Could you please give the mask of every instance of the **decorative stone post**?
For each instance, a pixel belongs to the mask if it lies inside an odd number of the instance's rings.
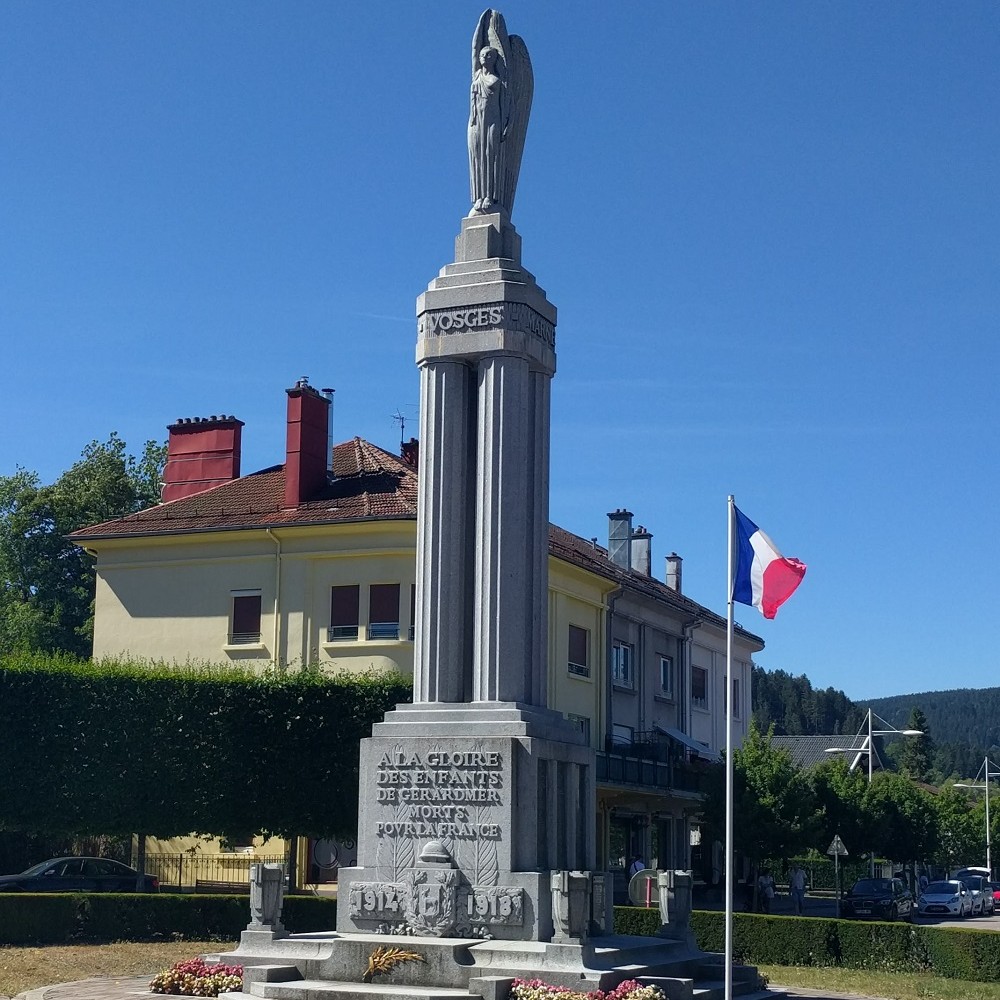
[[[550,885],[552,901],[553,942],[567,942],[582,943],[588,939],[591,910],[591,873],[583,871],[552,871]]]
[[[268,936],[271,940],[288,936],[281,922],[285,881],[284,866],[280,864],[252,864],[250,868],[250,899],[251,919],[245,933],[258,937]]]
[[[667,871],[658,873],[657,880],[660,913],[662,926],[660,932],[662,936],[686,939],[690,933],[690,922],[693,876],[690,872],[678,871]]]

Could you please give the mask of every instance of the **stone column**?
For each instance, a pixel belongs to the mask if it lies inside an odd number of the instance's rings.
[[[547,706],[548,615],[549,479],[551,373],[539,371],[531,371],[533,459],[531,493],[535,499],[529,542],[529,550],[532,561],[531,579],[531,641],[527,699],[532,705]]]
[[[476,528],[474,701],[528,702],[531,694],[527,684],[532,652],[532,590],[529,573],[535,562],[528,556],[533,533],[532,510],[536,497],[529,492],[529,470],[534,465],[526,460],[531,426],[531,380],[527,359],[497,354],[479,362],[478,449]]]
[[[414,702],[465,702],[471,698],[472,635],[470,586],[472,513],[469,482],[474,473],[470,412],[474,394],[469,390],[473,372],[462,360],[438,360],[421,365],[420,466],[418,485],[414,673]]]

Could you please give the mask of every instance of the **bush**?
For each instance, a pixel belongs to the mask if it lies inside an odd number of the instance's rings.
[[[197,894],[0,894],[0,945],[80,942],[145,941],[167,938],[176,939],[233,941],[237,939],[249,922],[248,896]],[[334,929],[336,922],[336,899],[292,895],[285,898],[282,922],[291,933]]]
[[[942,977],[987,982],[1000,981],[1000,935],[994,931],[909,925],[904,923],[870,922],[733,913],[733,948],[736,959],[749,964],[828,966],[895,972],[931,972]],[[694,911],[690,926],[701,949],[718,953],[724,950],[725,913],[717,911]],[[615,932],[631,934],[654,933],[659,927],[658,911],[615,906]]]
[[[268,831],[281,836],[335,836],[357,830],[359,740],[397,703],[411,700],[411,681],[397,674],[327,675],[312,671],[255,673],[237,668],[177,667],[127,661],[88,662],[15,654],[0,657],[0,827],[10,831],[45,831],[50,835],[112,834],[126,836],[139,832],[159,837],[183,836],[195,831],[219,833]]]

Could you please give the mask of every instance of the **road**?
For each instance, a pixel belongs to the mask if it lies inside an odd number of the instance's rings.
[[[927,926],[960,927],[1000,931],[1000,911],[992,916],[969,917],[962,920],[942,917],[933,917],[917,916],[915,923]],[[836,917],[835,900],[831,898],[807,895],[805,902],[804,916],[815,917]],[[792,903],[787,894],[779,894],[772,902],[771,913],[777,915],[792,915]],[[722,910],[722,902],[695,900],[695,908]],[[743,912],[742,899],[734,912]]]

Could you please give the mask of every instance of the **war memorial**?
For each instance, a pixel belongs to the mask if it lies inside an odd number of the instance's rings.
[[[556,309],[521,262],[521,240],[510,222],[534,87],[527,47],[496,11],[485,11],[473,36],[468,148],[472,207],[456,239],[454,256],[417,300],[421,462],[417,526],[414,702],[392,710],[361,745],[358,867],[340,871],[337,928],[322,934],[288,935],[281,926],[281,871],[256,870],[250,923],[237,950],[222,958],[245,966],[243,996],[314,999],[319,997],[506,998],[515,976],[586,989],[611,989],[627,978],[658,985],[669,998],[690,997],[696,980],[722,980],[721,969],[695,947],[688,928],[690,875],[670,872],[659,876],[660,937],[614,936],[609,874],[596,871],[595,755],[576,728],[546,705],[546,621],[550,384],[555,372]],[[390,948],[412,956],[393,963]]]

